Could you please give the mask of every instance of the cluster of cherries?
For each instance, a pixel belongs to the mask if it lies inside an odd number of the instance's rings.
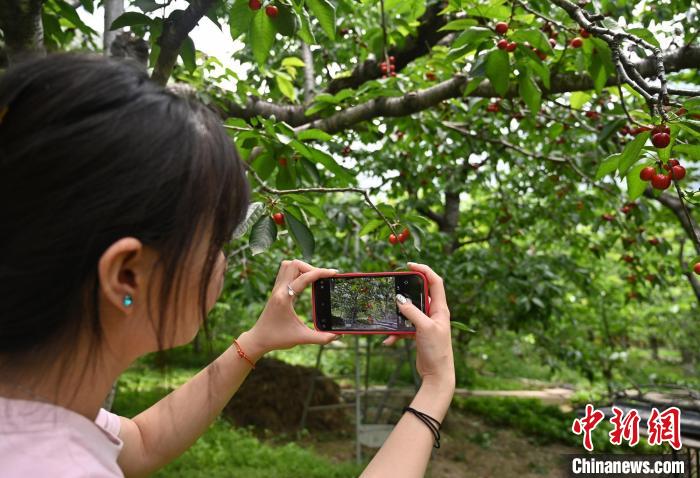
[[[277,6],[271,4],[265,7],[265,11],[266,15],[271,18],[275,18],[279,14],[279,10]],[[250,9],[256,11],[262,8],[262,4],[261,0],[249,0],[248,5]]]
[[[395,77],[396,75],[395,56],[388,56],[388,62],[381,62],[379,65],[380,70],[382,73],[382,78],[387,78],[387,74],[389,76]]]
[[[497,42],[497,47],[502,50],[507,50],[505,51],[511,52],[515,50],[517,46],[517,42],[511,42],[504,38]],[[502,35],[506,34],[509,28],[508,23],[504,22],[497,22],[494,28],[497,34]]]
[[[580,48],[583,44],[583,39],[590,37],[590,32],[589,32],[583,28],[582,27],[579,31],[579,36],[572,39],[569,44],[572,48]]]
[[[396,245],[396,244],[405,242],[410,236],[410,232],[408,228],[404,228],[402,232],[398,234],[398,236],[392,233],[389,237],[389,241],[392,245]]]
[[[652,187],[656,189],[663,190],[667,189],[670,185],[672,179],[681,180],[686,176],[686,169],[675,159],[670,159],[667,163],[663,165],[663,169],[668,173],[665,174],[659,171],[653,166],[647,166],[640,171],[640,178],[644,181],[651,181]]]

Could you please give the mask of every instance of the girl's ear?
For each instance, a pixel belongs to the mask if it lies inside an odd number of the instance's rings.
[[[143,245],[139,240],[132,237],[126,237],[120,239],[107,248],[98,261],[98,276],[101,290],[106,300],[116,308],[126,313],[143,298],[144,285],[150,271],[150,266],[145,260],[147,254]]]

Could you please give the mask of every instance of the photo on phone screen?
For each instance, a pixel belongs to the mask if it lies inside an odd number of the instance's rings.
[[[384,275],[351,276],[345,277],[339,276],[319,280],[314,284],[315,320],[318,329],[332,331],[354,331],[363,332],[395,331],[416,332],[413,324],[400,313],[396,304],[396,294],[399,293],[410,298],[415,306],[425,311],[425,298],[423,277],[417,274],[394,275],[388,273]]]

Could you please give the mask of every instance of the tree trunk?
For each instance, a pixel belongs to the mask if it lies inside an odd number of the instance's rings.
[[[46,53],[43,40],[43,27],[41,14],[42,0],[0,0],[0,28],[4,33],[5,53],[10,65],[40,56]]]
[[[116,19],[124,13],[124,0],[104,0],[104,23],[103,46],[103,51],[105,56],[110,56],[110,48],[112,43],[116,37],[122,30],[111,31],[110,28],[115,19]]]

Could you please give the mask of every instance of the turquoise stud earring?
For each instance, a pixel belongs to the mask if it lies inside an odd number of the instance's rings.
[[[129,307],[132,305],[133,301],[132,296],[129,294],[128,294],[124,296],[123,301],[124,306]]]

